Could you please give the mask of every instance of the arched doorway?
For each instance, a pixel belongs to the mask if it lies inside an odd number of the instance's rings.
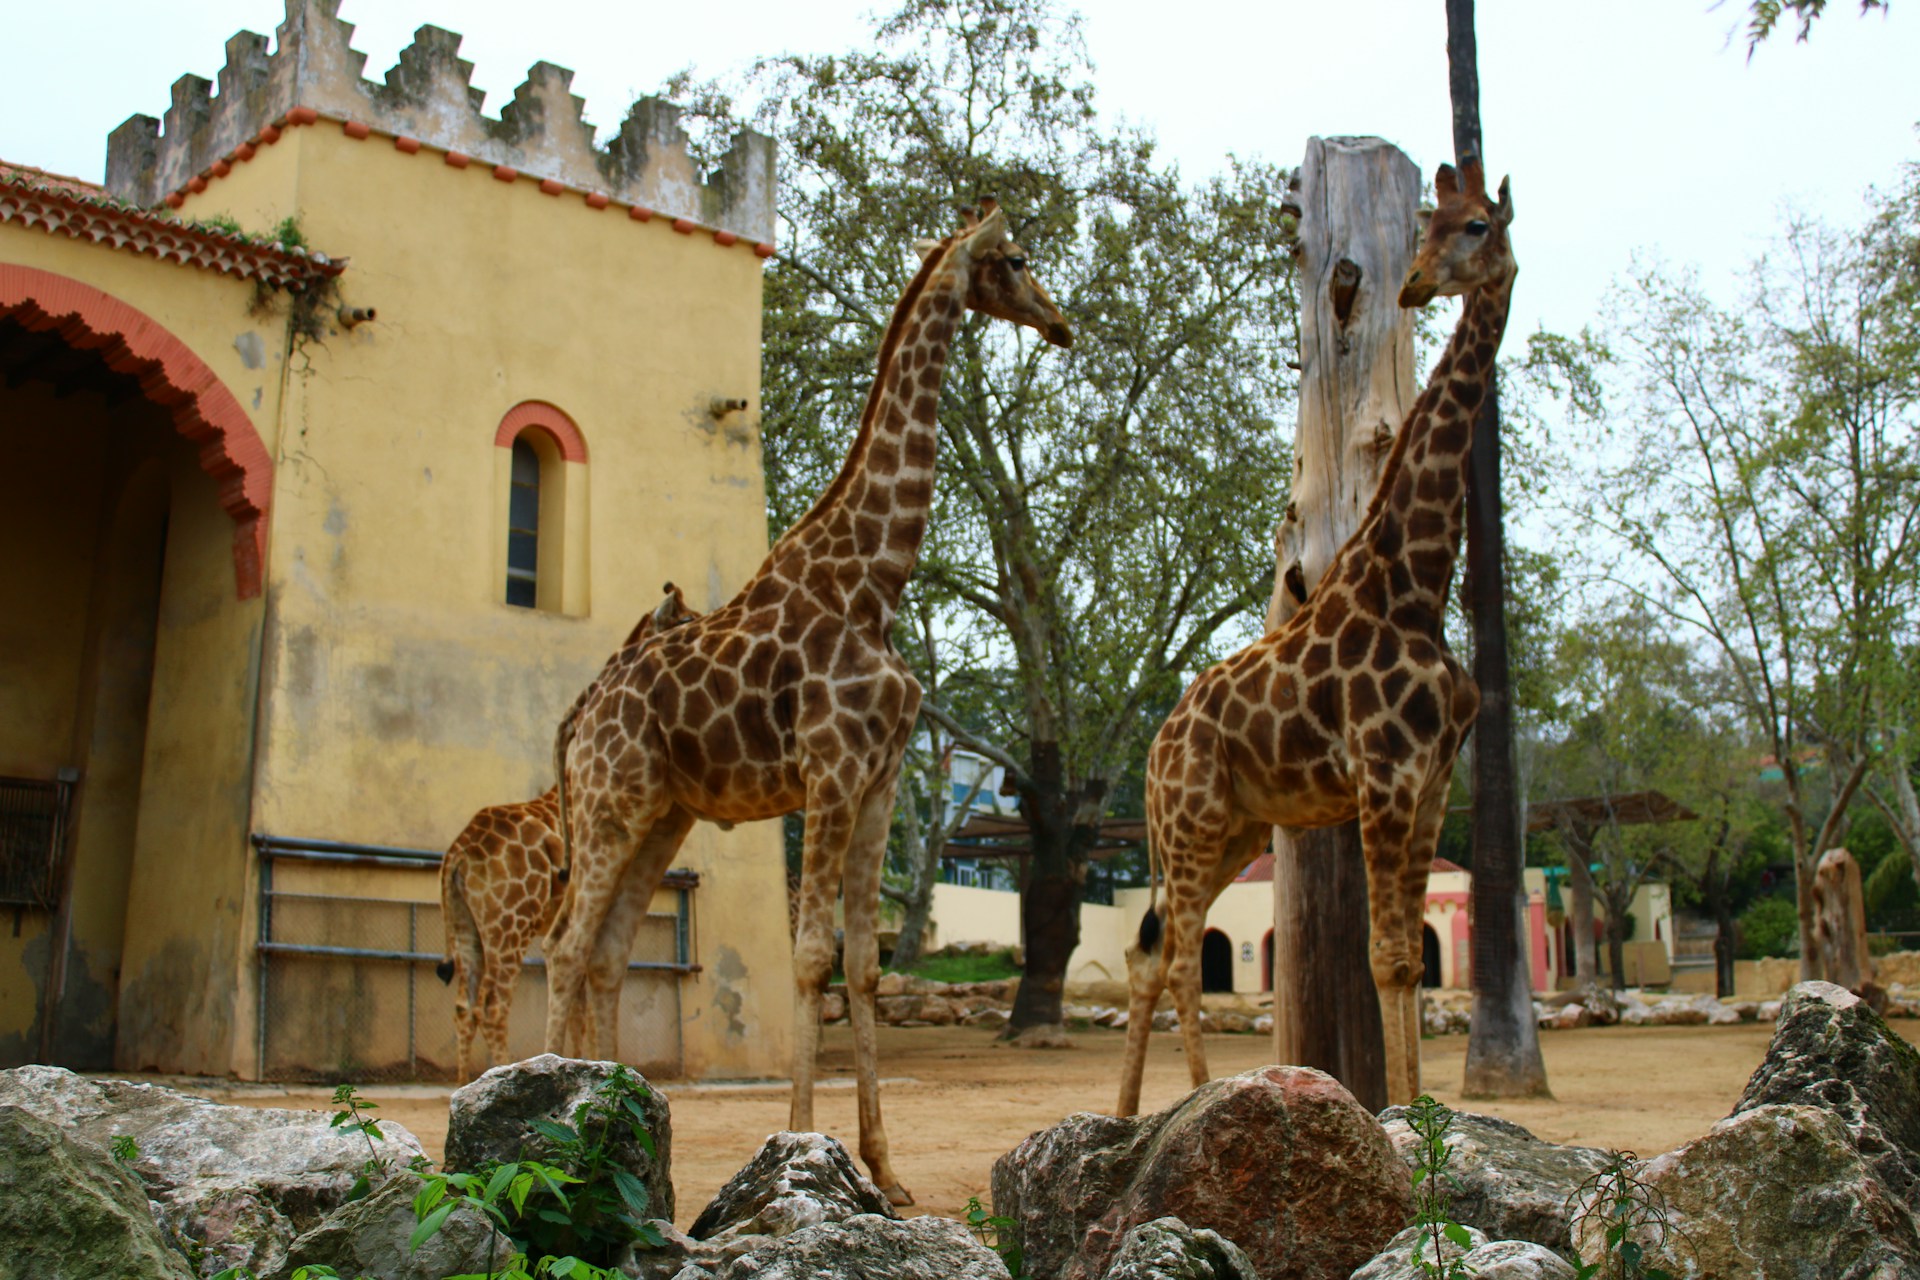
[[[1218,929],[1208,929],[1203,936],[1201,952],[1202,992],[1230,993],[1234,990],[1233,967],[1233,946],[1226,934]]]
[[[238,899],[241,883],[216,882],[200,865],[223,855],[207,812],[245,814],[251,643],[243,624],[221,630],[260,590],[272,463],[232,394],[181,340],[132,307],[75,280],[15,264],[0,264],[0,558],[0,791],[57,796],[57,819],[31,830],[0,802],[0,907],[13,917],[0,942],[0,1067],[35,1061],[93,1070],[116,1068],[128,1016],[173,1029],[205,1024],[163,1007],[150,990],[123,997],[123,974],[188,1003],[210,989],[150,963],[160,930],[210,914],[218,898]],[[204,976],[203,958],[189,955],[179,970]],[[214,709],[238,685],[235,716]],[[138,886],[161,885],[176,902],[162,903]]]
[[[1422,982],[1425,988],[1438,988],[1442,986],[1443,979],[1442,968],[1442,952],[1440,940],[1436,931],[1430,924],[1422,924],[1422,949],[1424,970]]]
[[[1262,958],[1262,968],[1261,991],[1272,992],[1274,982],[1274,931],[1270,928],[1263,938],[1261,954]]]

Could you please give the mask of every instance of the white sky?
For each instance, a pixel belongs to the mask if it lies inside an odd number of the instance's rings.
[[[1868,184],[1891,182],[1900,162],[1920,159],[1920,8],[1861,18],[1851,0],[1835,0],[1807,46],[1776,37],[1748,64],[1738,32],[1746,0],[1711,9],[1705,0],[1480,0],[1478,22],[1488,167],[1512,176],[1518,216],[1513,239],[1523,270],[1515,301],[1515,336],[1539,325],[1577,330],[1636,248],[1702,267],[1712,290],[1731,302],[1741,266],[1765,249],[1787,207],[1850,221]],[[1379,133],[1406,148],[1427,174],[1451,152],[1442,0],[1088,1],[1083,7],[1101,111],[1152,129],[1189,178],[1216,171],[1229,153],[1295,164],[1311,133]],[[741,0],[695,5],[575,0],[345,0],[370,77],[379,79],[421,22],[459,30],[492,114],[538,59],[572,67],[591,122],[614,124],[632,98],[688,64],[715,75],[777,51],[841,51],[865,40],[874,8],[860,0]],[[109,131],[132,113],[163,115],[173,79],[188,72],[215,77],[226,37],[242,27],[270,34],[283,16],[280,0],[92,0],[84,4],[6,0],[0,62],[0,157],[99,180]]]

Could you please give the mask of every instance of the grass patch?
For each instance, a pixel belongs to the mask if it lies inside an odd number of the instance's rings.
[[[1010,950],[1003,950],[984,955],[970,954],[937,954],[926,956],[914,965],[897,971],[928,979],[949,983],[966,983],[996,981],[1020,976],[1021,970],[1014,964]]]

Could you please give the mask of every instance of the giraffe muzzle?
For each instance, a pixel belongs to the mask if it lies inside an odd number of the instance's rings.
[[[1399,306],[1403,308],[1416,308],[1424,306],[1431,301],[1437,292],[1437,285],[1423,278],[1421,272],[1417,269],[1408,273],[1398,297]]]

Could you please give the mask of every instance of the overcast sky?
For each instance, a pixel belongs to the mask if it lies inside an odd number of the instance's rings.
[[[1867,185],[1892,181],[1900,163],[1920,159],[1920,7],[1860,18],[1850,0],[1836,0],[1807,45],[1776,37],[1749,64],[1738,31],[1746,0],[1714,8],[1703,0],[1480,0],[1478,22],[1488,168],[1511,175],[1518,216],[1512,240],[1523,271],[1515,298],[1516,329],[1578,329],[1636,249],[1701,266],[1713,291],[1731,301],[1741,266],[1766,248],[1787,208],[1851,221]],[[1217,171],[1229,153],[1295,164],[1309,135],[1378,133],[1406,148],[1426,174],[1451,151],[1442,0],[1267,0],[1259,2],[1097,0],[1083,7],[1101,111],[1152,130],[1190,178]],[[536,60],[571,66],[593,124],[616,124],[630,100],[686,65],[717,75],[774,52],[846,50],[866,40],[875,8],[857,0],[734,0],[712,5],[596,0],[345,0],[370,77],[378,80],[422,22],[459,31],[492,115]],[[226,38],[240,28],[271,33],[283,14],[280,0],[93,0],[8,5],[0,79],[0,158],[99,180],[108,132],[134,112],[161,116],[179,74],[217,75]]]

